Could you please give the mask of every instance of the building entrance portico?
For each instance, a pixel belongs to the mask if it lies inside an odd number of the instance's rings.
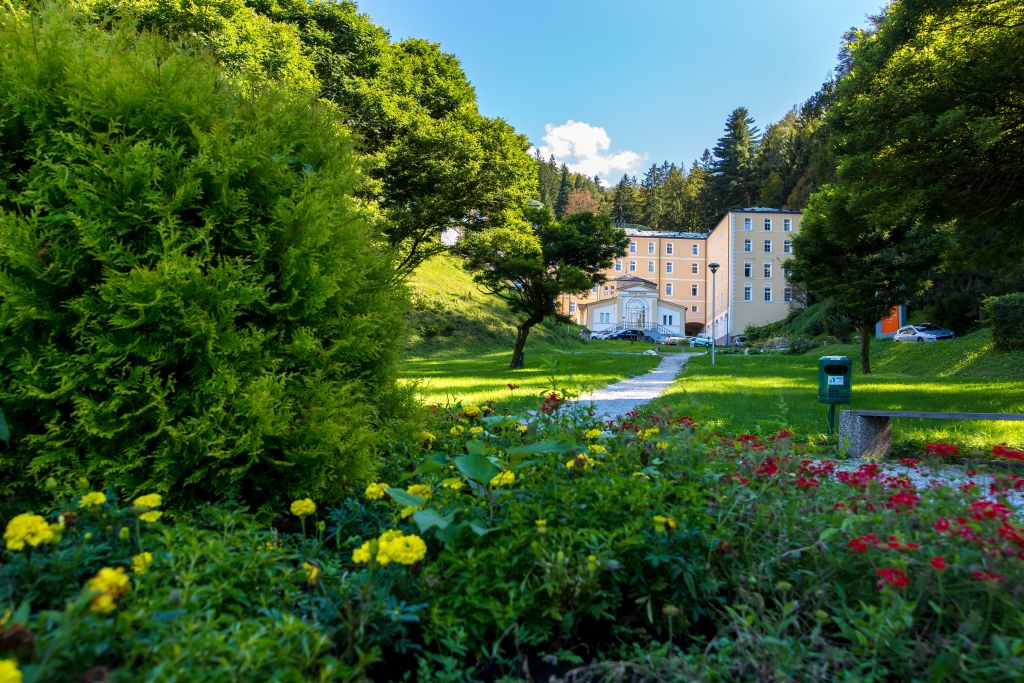
[[[637,299],[631,299],[626,306],[626,325],[631,328],[644,329],[647,323],[647,306],[643,300]]]
[[[579,321],[594,332],[625,329],[654,330],[667,335],[681,335],[686,325],[686,306],[660,299],[657,284],[639,277],[626,276],[610,280],[618,288],[613,297],[597,301],[578,304]]]

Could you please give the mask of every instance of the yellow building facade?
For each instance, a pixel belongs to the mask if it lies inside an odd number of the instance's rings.
[[[605,272],[606,282],[581,295],[564,295],[561,302],[561,312],[594,332],[620,327],[655,329],[667,334],[713,333],[720,343],[727,343],[749,325],[761,325],[784,318],[788,314],[793,292],[786,279],[785,263],[793,254],[792,237],[799,232],[801,215],[798,211],[753,207],[731,211],[724,216],[710,233],[670,232],[626,228],[629,244],[626,254]],[[712,307],[712,276],[707,265],[713,262],[720,264],[714,279],[715,301]]]

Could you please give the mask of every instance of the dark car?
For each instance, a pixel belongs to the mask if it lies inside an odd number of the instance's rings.
[[[653,340],[642,330],[634,329],[622,329],[605,338],[612,340],[623,340],[649,342]]]

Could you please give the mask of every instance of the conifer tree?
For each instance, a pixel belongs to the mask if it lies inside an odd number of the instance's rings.
[[[557,196],[554,207],[555,214],[558,218],[564,215],[568,202],[569,196],[574,188],[570,176],[567,166],[564,163],[561,168],[561,180]]]
[[[745,107],[737,107],[728,117],[723,135],[718,141],[714,149],[714,161],[709,185],[711,192],[712,204],[716,214],[721,214],[730,209],[753,205],[758,197],[756,170],[754,161],[759,141],[757,129],[752,118]]]

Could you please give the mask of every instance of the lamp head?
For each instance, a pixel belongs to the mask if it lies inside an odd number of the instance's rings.
[[[714,276],[715,272],[716,273],[720,266],[717,262],[712,262],[708,264],[708,267]]]

